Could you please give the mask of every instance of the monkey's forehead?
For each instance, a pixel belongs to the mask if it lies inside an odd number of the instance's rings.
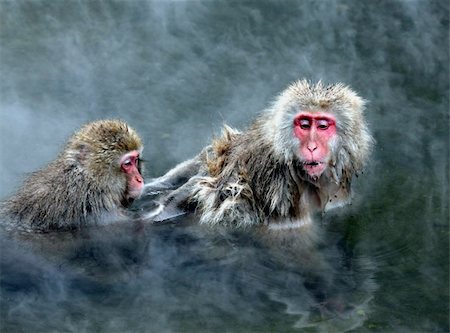
[[[72,143],[82,142],[94,148],[105,150],[121,151],[140,150],[142,147],[142,142],[136,131],[123,121],[117,120],[102,120],[90,123],[81,128],[79,132],[74,135],[72,139]]]
[[[338,83],[326,85],[320,81],[314,84],[305,80],[294,82],[294,83],[283,92],[281,97],[285,99],[289,99],[293,102],[304,108],[308,108],[312,111],[316,111],[331,109],[335,110],[340,108],[347,109],[361,109],[364,105],[364,100],[360,97],[350,88],[342,83]]]

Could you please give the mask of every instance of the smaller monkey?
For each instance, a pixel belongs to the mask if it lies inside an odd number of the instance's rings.
[[[144,185],[141,168],[142,143],[137,133],[123,121],[115,120],[100,120],[85,125],[69,139],[63,150],[56,159],[43,168],[31,174],[16,193],[0,204],[0,214],[7,219],[15,228],[26,231],[43,232],[54,230],[62,230],[77,229],[81,227],[99,222],[101,216],[105,213],[121,216],[123,208],[127,207],[141,195]]]
[[[294,83],[279,95],[270,107],[266,110],[243,132],[225,127],[222,135],[196,157],[177,166],[166,174],[149,182],[145,189],[146,194],[163,193],[159,206],[147,215],[150,220],[161,221],[193,208],[199,215],[201,224],[212,225],[226,225],[236,227],[263,226],[273,230],[293,229],[311,224],[313,212],[344,205],[350,201],[352,180],[365,166],[374,142],[363,116],[365,101],[348,87],[341,84],[324,85],[320,82],[314,84],[302,79]]]

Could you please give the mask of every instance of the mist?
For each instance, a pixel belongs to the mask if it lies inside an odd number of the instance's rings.
[[[145,145],[146,178],[157,177],[178,163],[197,154],[227,124],[242,130],[292,81],[303,78],[329,83],[344,82],[368,101],[366,117],[377,142],[369,167],[356,181],[354,204],[318,217],[322,235],[320,244],[313,250],[302,245],[268,241],[256,235],[205,230],[195,224],[154,227],[124,225],[77,234],[16,238],[1,234],[1,279],[0,330],[19,332],[99,331],[110,332],[195,332],[345,331],[448,332],[449,168],[449,6],[446,0],[323,1],[19,1],[0,1],[0,197],[4,199],[15,191],[26,175],[54,159],[69,136],[86,122],[106,118],[122,118],[138,131]]]

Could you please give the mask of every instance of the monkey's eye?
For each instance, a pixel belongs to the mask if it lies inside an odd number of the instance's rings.
[[[323,130],[324,130],[328,129],[330,125],[328,121],[324,119],[322,119],[317,121],[317,128]]]
[[[298,123],[302,129],[309,129],[311,127],[310,120],[308,119],[300,119]]]
[[[131,159],[127,159],[123,161],[122,165],[127,166],[132,166],[132,162]]]

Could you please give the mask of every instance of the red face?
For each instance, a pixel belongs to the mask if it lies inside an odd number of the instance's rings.
[[[137,199],[141,195],[144,185],[143,177],[140,172],[140,167],[139,163],[140,153],[137,151],[133,151],[123,155],[120,161],[121,170],[126,174],[127,178],[127,188],[126,199]]]
[[[330,154],[330,141],[336,134],[336,123],[334,117],[327,113],[315,113],[301,112],[294,118],[294,135],[300,140],[299,155],[303,163],[305,171],[312,177],[315,178],[319,177],[327,167]]]

